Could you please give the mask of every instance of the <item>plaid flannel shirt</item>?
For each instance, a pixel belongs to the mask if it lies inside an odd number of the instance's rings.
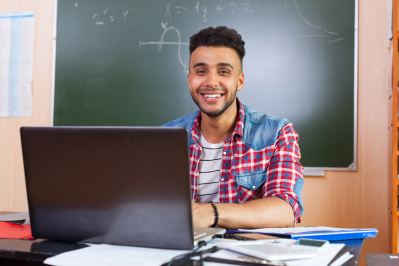
[[[258,198],[271,197],[279,197],[291,205],[296,221],[300,223],[300,217],[303,211],[301,196],[303,181],[303,168],[299,161],[301,156],[298,141],[298,135],[291,123],[284,119],[276,119],[253,111],[239,103],[239,111],[234,131],[229,138],[224,141],[221,174],[219,181],[219,199],[221,203],[241,203]],[[200,142],[200,131],[199,127],[200,113],[196,112],[180,119],[170,122],[165,126],[184,126],[191,136],[189,147],[190,155],[190,171],[193,201],[197,201],[199,170],[199,166],[202,149]],[[248,113],[257,117],[261,115],[263,123],[265,118],[274,121],[278,121],[279,127],[272,127],[277,132],[261,132],[254,130],[248,133],[254,141],[266,136],[268,145],[257,146],[244,140],[245,131],[244,126],[250,125],[244,122]]]

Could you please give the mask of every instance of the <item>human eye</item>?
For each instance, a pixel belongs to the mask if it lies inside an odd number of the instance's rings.
[[[199,75],[205,75],[207,72],[205,68],[196,68],[195,71],[196,74]]]
[[[218,71],[220,75],[225,76],[226,76],[230,75],[231,71],[230,69],[226,68],[220,68],[222,69],[218,69],[220,70]]]

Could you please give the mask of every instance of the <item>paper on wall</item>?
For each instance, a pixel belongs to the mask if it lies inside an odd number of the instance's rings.
[[[20,117],[32,115],[32,91],[33,69],[33,54],[34,32],[34,14],[31,12],[1,12],[0,15],[0,117]]]

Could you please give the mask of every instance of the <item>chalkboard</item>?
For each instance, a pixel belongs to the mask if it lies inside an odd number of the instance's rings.
[[[195,110],[187,86],[188,41],[192,34],[209,25],[225,25],[236,29],[246,42],[247,55],[244,59],[245,86],[238,96],[242,102],[258,110],[274,116],[287,117],[299,132],[303,166],[308,167],[321,167],[354,169],[355,156],[356,56],[356,0],[210,0],[206,1],[176,0],[157,1],[153,0],[58,0],[54,114],[54,125],[124,126],[129,125],[158,125]]]

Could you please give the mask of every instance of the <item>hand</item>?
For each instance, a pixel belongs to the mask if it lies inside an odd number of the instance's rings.
[[[194,228],[202,228],[211,227],[211,226],[214,222],[214,212],[212,207],[211,204],[207,203],[192,203],[192,212],[193,224]]]

